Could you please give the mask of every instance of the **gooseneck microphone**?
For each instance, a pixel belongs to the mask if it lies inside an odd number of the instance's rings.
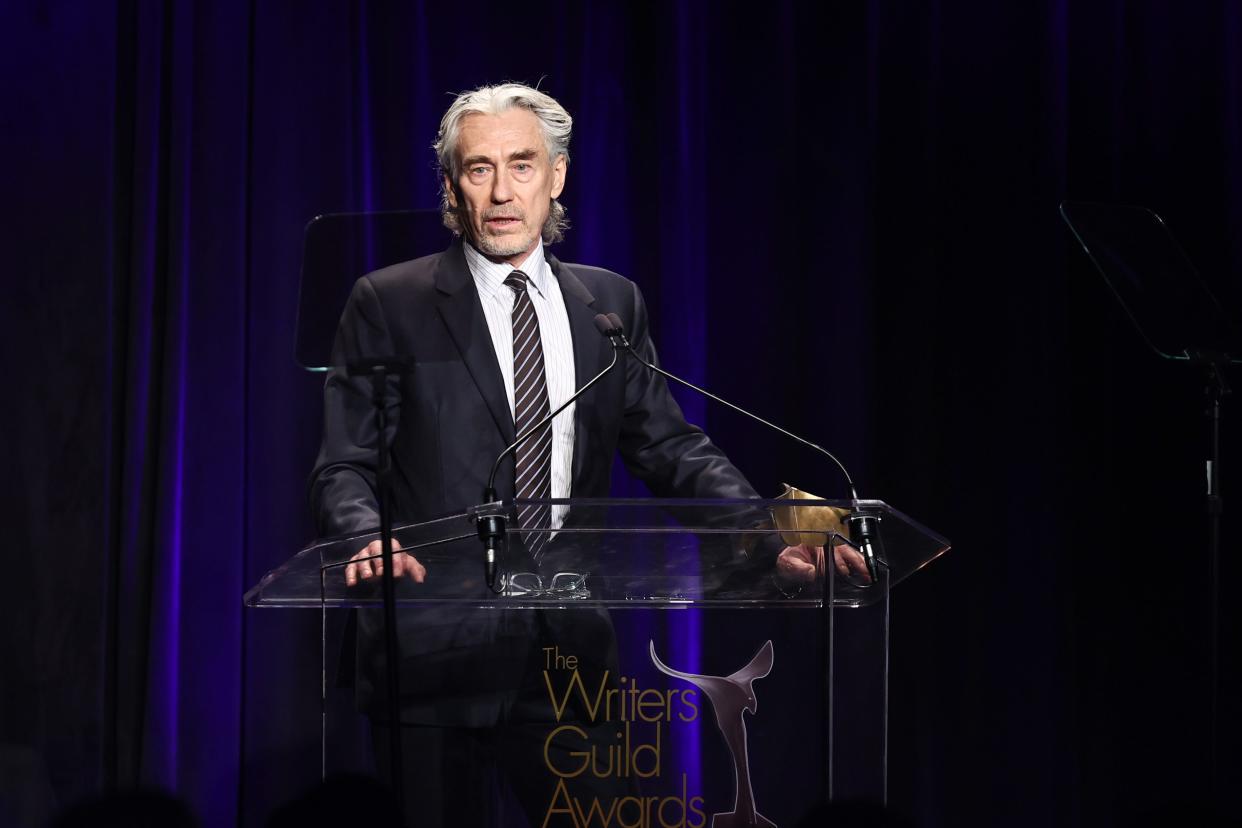
[[[594,386],[618,364],[619,352],[628,345],[618,318],[597,314],[593,321],[602,335],[608,337],[613,346],[613,353],[611,362],[554,410],[521,434],[495,458],[483,496],[483,505],[495,504],[499,499],[494,484],[501,462],[528,439],[541,431],[559,414]],[[495,593],[497,550],[505,536],[507,517],[498,509],[479,516],[477,520],[477,533],[485,548],[485,575],[487,587]],[[616,319],[615,326],[612,319]]]
[[[838,458],[826,449],[799,436],[688,381],[674,375],[647,360],[635,350],[624,334],[622,320],[614,313],[609,313],[606,318],[613,330],[606,333],[614,342],[614,348],[620,340],[620,347],[626,350],[639,362],[649,369],[758,422],[805,446],[810,448],[826,456],[834,463],[844,476],[853,499],[858,499],[852,477]]]
[[[845,521],[851,532],[851,542],[856,545],[865,559],[871,583],[877,583],[877,558],[879,545],[878,516],[859,508],[859,499],[852,477],[838,458],[826,449],[657,366],[640,355],[625,336],[622,320],[613,312],[605,316],[610,330],[600,329],[612,342],[615,349],[624,349],[640,363],[652,371],[744,415],[829,458],[840,471],[846,480],[854,507]],[[601,325],[597,316],[597,326]]]

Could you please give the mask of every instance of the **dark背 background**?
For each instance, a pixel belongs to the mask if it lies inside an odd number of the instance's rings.
[[[953,538],[954,550],[894,593],[890,793],[894,808],[924,825],[1111,825],[1197,803],[1237,815],[1238,741],[1236,508],[1225,509],[1216,786],[1211,779],[1210,613],[1202,499],[1205,425],[1199,380],[1148,352],[1058,217],[1062,198],[1142,203],[1161,211],[1224,304],[1238,310],[1242,268],[1242,8],[1232,2],[863,0],[840,3],[539,3],[15,2],[0,10],[4,404],[0,406],[5,544],[0,700],[0,752],[10,780],[41,787],[60,805],[110,785],[153,784],[183,793],[208,825],[254,824],[314,777],[316,699],[299,684],[316,673],[315,618],[242,609],[241,593],[311,536],[303,488],[317,446],[319,378],[295,369],[292,348],[303,225],[319,212],[435,207],[438,195],[429,145],[451,92],[506,79],[538,82],[576,117],[566,203],[574,226],[556,255],[620,270],[645,290],[664,364],[840,452],[867,495],[882,498]],[[766,493],[786,477],[831,497],[842,485],[813,458],[685,395],[685,406]],[[1238,490],[1240,421],[1226,403],[1224,494]]]

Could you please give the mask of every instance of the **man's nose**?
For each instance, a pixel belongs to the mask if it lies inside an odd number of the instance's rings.
[[[494,185],[491,193],[492,201],[496,203],[503,203],[513,199],[513,192],[511,184],[507,175],[503,172],[499,172],[496,176]]]

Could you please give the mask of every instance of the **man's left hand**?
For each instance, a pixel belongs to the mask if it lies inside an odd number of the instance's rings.
[[[792,585],[804,585],[814,581],[823,575],[825,558],[823,546],[802,545],[786,547],[778,556],[776,563],[777,577],[781,582]],[[864,581],[870,582],[865,560],[860,552],[846,543],[840,543],[833,546],[833,559],[837,572],[844,576],[854,575]]]

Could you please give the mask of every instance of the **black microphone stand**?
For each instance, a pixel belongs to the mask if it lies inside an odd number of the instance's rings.
[[[386,433],[388,424],[386,398],[387,381],[390,374],[400,374],[409,370],[410,359],[399,357],[380,357],[352,361],[347,364],[347,374],[352,377],[365,376],[370,378],[372,403],[376,421],[376,474],[381,546],[381,577],[387,683],[387,713],[390,732],[389,747],[391,785],[399,809],[404,813],[404,760],[400,728],[399,642],[396,627],[395,587],[392,528],[392,474],[391,453]]]

